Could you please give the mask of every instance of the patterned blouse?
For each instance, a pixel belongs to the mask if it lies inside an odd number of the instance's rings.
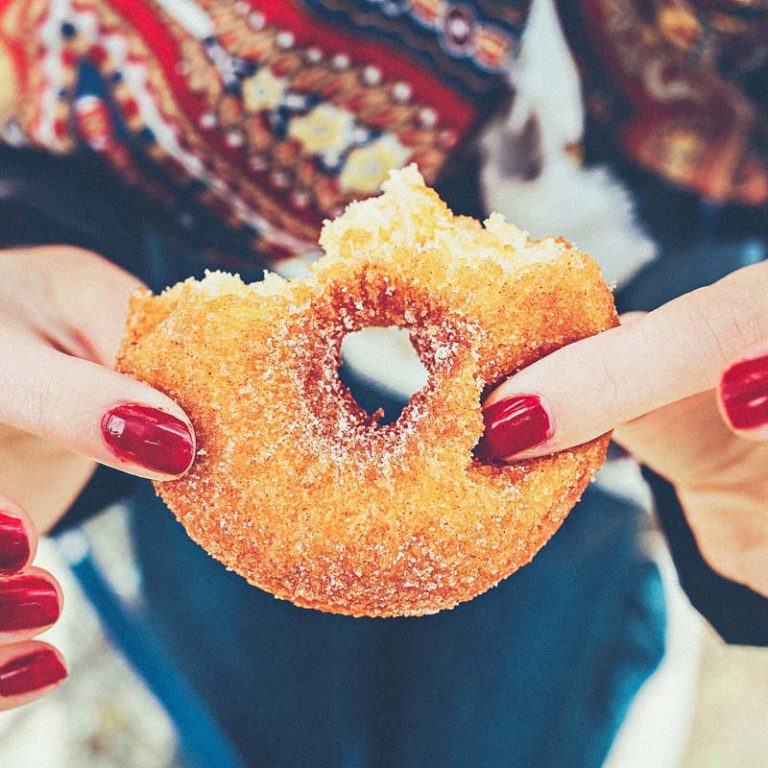
[[[390,169],[415,161],[430,182],[469,143],[491,114],[508,103],[509,72],[514,68],[531,0],[47,0],[0,0],[0,140],[11,145],[29,145],[57,153],[96,153],[121,176],[169,209],[186,228],[204,234],[214,222],[240,234],[253,250],[271,259],[312,253],[322,220],[337,213],[350,200],[374,193]],[[768,200],[768,0],[562,0],[560,14],[584,76],[586,102],[594,123],[627,157],[672,181],[714,199],[762,205]]]

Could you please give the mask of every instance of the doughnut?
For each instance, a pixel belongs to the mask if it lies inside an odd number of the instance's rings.
[[[245,285],[238,276],[218,272],[183,282],[156,296],[143,289],[133,297],[118,368],[175,398],[193,421],[199,447],[193,467],[180,479],[155,484],[156,490],[190,535],[215,558],[258,587],[299,606],[347,615],[386,617],[435,613],[481,594],[531,560],[561,524],[605,458],[609,435],[552,456],[505,465],[483,462],[472,453],[484,429],[480,401],[485,388],[561,346],[617,324],[611,291],[603,282],[598,265],[560,237],[535,240],[494,214],[483,223],[453,214],[412,166],[392,173],[380,196],[351,204],[338,219],[325,223],[319,241],[325,253],[301,280],[287,280],[268,272],[263,281]],[[412,397],[396,421],[387,425],[361,408],[338,376],[344,335],[368,326],[397,326],[405,328],[429,375],[426,385]]]

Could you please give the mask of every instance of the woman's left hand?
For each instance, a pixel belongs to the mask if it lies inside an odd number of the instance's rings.
[[[614,439],[644,464],[674,484],[702,554],[712,568],[768,597],[768,262],[738,270],[717,283],[685,295],[648,314],[627,316],[620,327],[564,347],[510,377],[492,392],[483,404],[486,430],[479,448],[483,456],[512,461],[553,453],[585,442],[615,428]]]
[[[35,699],[52,690],[66,678],[67,672],[61,654],[49,644],[36,639],[38,635],[53,625],[59,619],[62,603],[61,590],[55,578],[45,570],[32,565],[37,547],[37,533],[33,522],[24,509],[7,498],[0,496],[0,711],[12,709]]]

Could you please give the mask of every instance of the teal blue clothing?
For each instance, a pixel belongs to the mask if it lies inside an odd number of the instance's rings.
[[[435,616],[401,619],[358,619],[324,614],[279,601],[228,572],[186,537],[181,527],[147,489],[134,500],[135,543],[143,570],[150,620],[249,765],[270,768],[498,768],[502,766],[596,768],[601,765],[634,695],[662,657],[664,622],[663,594],[657,569],[637,548],[642,512],[597,491],[589,491],[556,536],[530,564],[481,597]]]

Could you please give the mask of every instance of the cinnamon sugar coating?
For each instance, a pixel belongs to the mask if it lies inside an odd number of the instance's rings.
[[[609,436],[553,456],[506,466],[482,464],[471,454],[483,431],[480,398],[483,388],[562,345],[616,325],[613,301],[596,264],[562,239],[533,240],[495,215],[484,224],[452,214],[412,167],[392,174],[380,197],[351,205],[339,219],[326,224],[320,241],[326,252],[305,280],[290,282],[269,274],[264,282],[245,286],[238,277],[217,273],[179,284],[156,297],[143,290],[133,300],[118,368],[166,392],[184,408],[195,426],[199,451],[193,467],[182,479],[156,484],[157,491],[191,536],[213,556],[257,586],[301,606],[356,616],[395,616],[433,613],[477,596],[531,560],[561,524],[604,459]],[[380,427],[359,407],[338,377],[342,337],[369,324],[406,327],[430,377],[426,386],[414,395],[396,423]]]

